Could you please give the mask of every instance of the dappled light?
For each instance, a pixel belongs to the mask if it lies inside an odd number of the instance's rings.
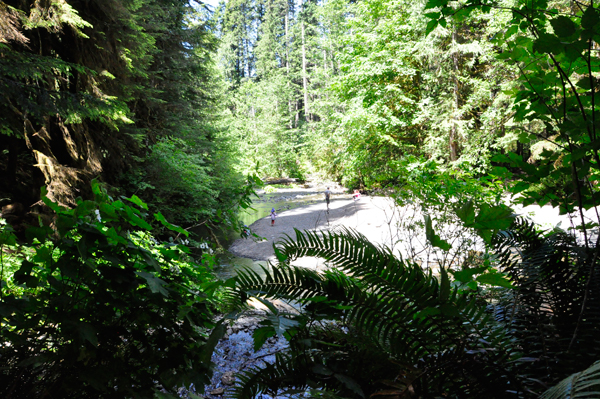
[[[552,399],[597,397],[600,377],[600,4],[591,1],[503,0],[233,0],[204,2],[192,0],[0,0],[0,398],[229,398]]]

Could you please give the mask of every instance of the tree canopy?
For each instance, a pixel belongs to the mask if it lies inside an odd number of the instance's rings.
[[[256,347],[277,333],[290,340],[290,349],[270,366],[244,371],[231,395],[244,398],[288,388],[320,396],[463,397],[591,397],[598,384],[600,266],[599,153],[600,7],[592,1],[504,0],[228,0],[213,8],[198,0],[0,0],[0,392],[6,397],[170,397],[180,387],[203,386],[212,371],[211,354],[224,329],[216,314],[242,308],[248,296],[258,296],[270,311],[255,333]],[[345,187],[393,197],[396,206],[417,210],[424,215],[396,227],[407,233],[424,232],[427,252],[439,254],[434,268],[413,251],[403,255],[374,245],[351,231],[327,233],[301,232],[277,245],[277,264],[262,275],[247,269],[229,282],[218,281],[210,271],[217,258],[202,241],[218,241],[215,228],[241,231],[237,211],[250,206],[255,187],[274,177],[332,179]],[[551,206],[570,216],[570,227],[545,230],[513,215],[514,204]],[[305,255],[323,258],[333,268],[323,274],[294,267],[292,261]],[[298,301],[295,315],[279,311],[268,299]],[[199,228],[208,238],[188,235],[191,228]]]

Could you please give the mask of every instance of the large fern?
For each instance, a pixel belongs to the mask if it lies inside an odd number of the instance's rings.
[[[573,374],[563,380],[555,386],[545,392],[540,399],[592,399],[600,397],[600,361],[598,361],[584,371]]]
[[[421,381],[432,375],[444,376],[438,382],[453,374],[465,378],[469,373],[471,391],[480,392],[475,387],[489,385],[489,375],[480,375],[486,368],[467,366],[484,358],[495,358],[493,364],[501,364],[513,356],[511,344],[485,307],[469,296],[451,287],[446,271],[442,269],[439,279],[414,264],[395,257],[388,249],[373,245],[363,236],[349,230],[321,233],[296,231],[296,241],[288,237],[277,245],[280,262],[269,269],[264,268],[265,277],[251,270],[242,271],[238,277],[238,287],[241,293],[300,302],[305,313],[296,319],[306,325],[316,318],[342,320],[352,326],[353,332],[372,344],[373,348],[388,354],[389,360],[404,365],[395,369],[399,374],[409,365],[422,364]],[[319,257],[351,277],[335,272],[318,273],[289,265],[296,259],[305,256]],[[441,393],[446,385],[442,383],[438,388]],[[505,380],[503,372],[498,380]],[[248,383],[259,380],[247,379]]]
[[[505,291],[496,309],[497,318],[506,324],[509,332],[518,342],[524,353],[531,361],[518,367],[524,377],[532,381],[531,388],[537,390],[544,389],[544,385],[537,383],[551,384],[597,359],[600,348],[600,269],[597,249],[588,249],[577,244],[573,237],[561,231],[539,232],[534,225],[522,219],[517,219],[509,231],[504,231],[495,238],[494,249],[498,257],[498,267],[510,274],[513,284],[519,289]]]

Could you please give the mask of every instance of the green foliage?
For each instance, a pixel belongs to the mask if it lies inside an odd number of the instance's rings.
[[[241,84],[231,96],[231,114],[229,118],[231,132],[234,142],[238,143],[237,154],[239,161],[237,168],[245,174],[255,170],[262,176],[289,177],[303,179],[302,167],[297,163],[303,142],[301,129],[290,129],[288,124],[290,117],[285,97],[289,91],[284,76],[280,75],[266,81],[248,81]]]
[[[496,306],[496,318],[503,321],[511,334],[517,338],[525,356],[530,357],[529,363],[517,365],[522,374],[536,376],[526,382],[530,389],[539,392],[542,387],[534,378],[539,378],[551,385],[568,375],[597,360],[597,352],[600,347],[600,304],[595,300],[600,294],[600,281],[597,276],[600,265],[594,251],[577,244],[574,238],[562,231],[540,232],[530,223],[517,219],[510,229],[504,230],[494,238],[495,265],[508,275],[516,289],[507,291],[498,300]]]
[[[496,157],[494,161],[503,163],[524,172],[511,187],[513,193],[518,194],[524,204],[537,203],[541,205],[548,203],[560,208],[562,214],[597,206],[598,201],[595,180],[600,159],[598,155],[596,75],[600,69],[597,54],[593,51],[600,27],[598,7],[592,3],[583,5],[575,12],[563,6],[545,11],[549,4],[544,0],[532,2],[519,2],[515,5],[507,5],[513,13],[504,33],[494,38],[500,50],[498,58],[520,69],[519,85],[509,92],[514,100],[514,119],[519,122],[528,122],[529,129],[523,129],[518,139],[525,144],[540,142],[537,146],[540,150],[533,164],[514,154]],[[450,19],[464,18],[475,10],[488,12],[493,8],[508,8],[503,2],[490,1],[484,5],[478,2],[468,2],[455,10],[445,1],[430,1],[426,7],[442,11],[430,16],[434,24]],[[588,246],[588,236],[585,221],[582,215],[579,223]],[[504,177],[510,176],[505,169],[496,171]]]
[[[264,269],[265,277],[246,269],[238,275],[238,289],[249,295],[299,302],[299,314],[287,316],[297,323],[288,323],[285,334],[290,339],[291,357],[278,359],[277,366],[269,366],[264,371],[252,370],[242,376],[243,385],[234,392],[235,397],[245,398],[263,391],[274,393],[277,389],[315,385],[335,390],[346,397],[362,397],[376,392],[375,382],[381,375],[365,374],[364,361],[375,370],[386,369],[383,377],[392,380],[402,375],[413,375],[403,380],[404,389],[422,389],[439,394],[447,392],[460,397],[483,395],[487,397],[501,397],[500,387],[507,383],[501,369],[507,367],[508,361],[520,357],[506,333],[478,299],[451,286],[447,272],[442,268],[439,279],[422,270],[419,266],[397,258],[384,248],[377,248],[361,236],[349,231],[322,234],[296,231],[296,240],[286,240],[277,245],[282,260],[270,270]],[[320,273],[289,265],[296,257],[317,256],[338,269]],[[327,327],[332,320],[340,321],[350,329],[346,334],[328,334],[322,332],[339,329],[335,326]],[[276,325],[266,319],[264,326],[275,329]],[[469,386],[457,382],[465,378],[470,380]],[[358,340],[362,342],[357,349],[350,349]],[[492,374],[497,385],[490,383]],[[379,363],[372,364],[373,358],[377,358]]]
[[[571,398],[575,399],[592,397],[597,394],[600,384],[600,362],[597,362],[582,372],[576,373],[568,377],[555,386],[544,393],[541,397],[541,399],[556,399]]]
[[[241,297],[252,296],[293,302],[298,313],[287,314],[285,327],[274,318],[284,316],[275,307],[255,335],[257,346],[279,331],[291,342],[289,354],[279,356],[275,364],[243,372],[231,397],[248,398],[264,393],[275,395],[285,388],[303,391],[310,387],[320,387],[345,397],[361,397],[386,393],[400,396],[411,390],[417,397],[426,395],[460,398],[498,397],[537,397],[549,386],[595,360],[600,343],[598,298],[598,259],[575,244],[572,237],[561,231],[539,232],[529,223],[519,219],[493,236],[492,255],[483,267],[453,272],[457,282],[468,285],[474,282],[506,287],[483,291],[475,286],[464,289],[450,282],[447,272],[442,268],[437,278],[412,263],[394,257],[387,248],[376,248],[363,237],[349,231],[334,233],[297,232],[295,241],[290,238],[277,244],[279,263],[261,274],[248,270],[241,272],[236,280]],[[583,374],[575,374],[557,386],[554,392],[571,392],[570,383],[582,376],[581,390],[596,384],[595,366]],[[290,265],[295,259],[305,256],[321,258],[333,268],[321,273]]]
[[[49,116],[59,114],[63,117],[66,123],[81,123],[83,119],[103,122],[116,128],[121,123],[132,123],[127,116],[128,111],[125,104],[114,97],[106,96],[101,98],[85,92],[72,93],[45,87],[41,84],[31,85],[27,80],[33,80],[40,83],[45,82],[52,86],[52,79],[72,79],[78,74],[87,75],[93,80],[97,74],[92,70],[81,65],[67,62],[60,59],[45,57],[34,54],[26,54],[15,51],[5,44],[0,44],[0,74],[5,78],[0,81],[0,88],[5,96],[12,99],[14,107],[25,111],[36,121],[40,121]]]
[[[156,389],[171,392],[182,386],[204,386],[211,372],[210,355],[223,328],[212,322],[216,285],[207,265],[192,262],[185,246],[176,243],[162,244],[150,235],[151,224],[147,221],[147,206],[136,197],[113,201],[98,184],[93,183],[94,200],[80,200],[74,209],[64,208],[44,197],[43,202],[57,213],[52,228],[41,225],[27,229],[28,244],[18,244],[9,228],[3,226],[0,244],[2,251],[1,345],[0,350],[2,396],[8,398],[52,396],[57,397],[152,397]],[[178,230],[157,213],[156,218],[166,226]],[[211,337],[209,330],[216,326]]]
[[[213,216],[218,208],[219,182],[213,182],[214,178],[209,174],[211,169],[201,152],[196,152],[196,148],[188,145],[183,140],[174,138],[162,140],[154,146],[152,153],[148,160],[147,176],[153,185],[154,203],[170,217],[176,215],[177,220],[193,221]],[[178,176],[177,180],[172,178]]]
[[[99,176],[125,195],[136,194],[178,223],[204,222],[218,213],[237,207],[244,180],[232,167],[234,151],[218,121],[224,109],[219,105],[221,89],[212,57],[217,44],[207,13],[188,1],[138,0],[130,2],[98,1],[71,3],[60,1],[24,1],[10,8],[0,1],[0,13],[9,17],[10,36],[0,44],[0,89],[3,99],[0,109],[0,133],[4,138],[0,144],[0,173],[8,177],[0,182],[0,192],[12,202],[21,202],[27,207],[39,199],[36,189],[25,188],[16,181],[30,181],[34,188],[46,183],[49,198],[64,205],[75,206],[77,195],[90,199],[89,180]]]
[[[394,217],[390,219],[394,230],[390,247],[395,251],[399,251],[403,257],[419,262],[423,268],[436,268],[440,266],[449,269],[480,267],[481,260],[475,260],[486,256],[486,244],[498,230],[507,228],[513,221],[513,211],[502,203],[503,188],[501,183],[488,177],[475,177],[463,163],[461,168],[449,168],[430,160],[425,160],[412,157],[404,157],[390,164],[391,175],[396,176],[392,184],[381,190],[393,199],[394,205],[390,211]]]

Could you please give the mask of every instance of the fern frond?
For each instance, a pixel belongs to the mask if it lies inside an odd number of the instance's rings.
[[[299,301],[311,297],[324,295],[323,286],[325,279],[320,273],[304,268],[294,268],[284,264],[276,265],[269,263],[269,268],[261,266],[263,273],[262,275],[256,271],[249,268],[242,269],[237,275],[237,286],[240,291],[257,296],[267,296],[274,299],[280,299],[285,298]]]
[[[254,398],[263,393],[275,396],[282,386],[292,386],[298,389],[308,389],[308,376],[311,374],[309,366],[304,357],[300,357],[278,353],[274,363],[265,365],[264,367],[255,366],[240,373],[237,376],[240,381],[231,391],[226,392],[225,398],[246,399]]]
[[[600,361],[596,361],[592,366],[581,372],[573,374],[545,392],[539,399],[592,399],[600,397]]]
[[[379,342],[388,347],[395,356],[403,356],[411,352],[413,361],[424,355],[438,352],[442,348],[448,348],[466,340],[473,347],[480,347],[482,341],[495,344],[502,348],[510,346],[502,330],[490,318],[490,314],[474,301],[450,288],[447,276],[442,269],[440,282],[429,272],[425,272],[417,265],[398,258],[387,248],[374,246],[364,236],[348,229],[342,229],[336,232],[301,232],[296,230],[296,241],[289,238],[278,244],[278,250],[291,261],[303,256],[315,256],[325,259],[331,264],[360,280],[361,287],[346,291],[345,304],[352,305],[346,315],[347,319],[369,334],[377,334]]]
[[[494,240],[494,250],[497,255],[497,266],[510,275],[516,289],[505,292],[496,309],[497,319],[507,324],[508,332],[516,339],[526,356],[540,360],[526,365],[527,373],[534,375],[543,375],[551,382],[576,371],[581,364],[590,363],[600,350],[600,263],[594,248],[589,250],[577,245],[573,237],[561,231],[539,232],[531,222],[518,218],[508,231],[501,232]]]

